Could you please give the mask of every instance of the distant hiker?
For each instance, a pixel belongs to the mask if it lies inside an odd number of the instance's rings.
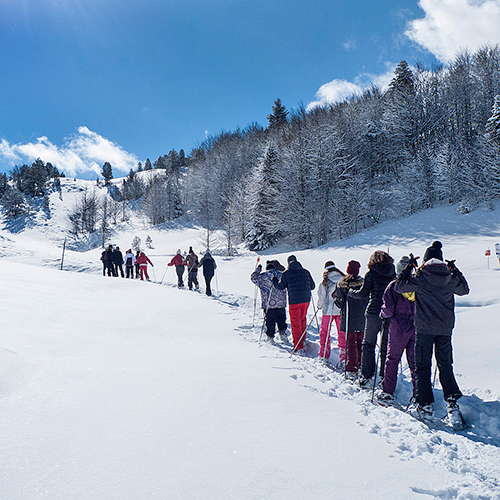
[[[111,244],[110,244],[104,252],[103,258],[103,262],[107,272],[107,276],[114,276],[113,255],[113,248]]]
[[[118,277],[118,272],[120,272],[122,279],[124,276],[123,264],[124,262],[123,255],[118,246],[117,245],[115,249],[113,252],[113,256],[112,256],[114,268],[114,276]]]
[[[135,276],[137,280],[140,276],[140,266],[138,260],[140,256],[141,252],[138,250],[137,252],[136,250],[135,260],[136,258],[135,265]]]
[[[345,360],[345,332],[342,337],[340,330],[340,309],[335,305],[333,296],[337,283],[346,275],[336,267],[333,261],[326,261],[324,268],[323,277],[322,281],[318,287],[318,299],[317,308],[322,310],[322,317],[319,335],[320,345],[318,357],[326,361],[330,359],[331,349],[330,334],[332,323],[335,323],[339,349],[339,356],[341,362]]]
[[[361,377],[359,381],[361,387],[368,388],[373,382],[372,378],[375,374],[376,361],[375,356],[375,349],[377,342],[378,333],[381,332],[380,365],[380,376],[383,377],[383,373],[387,348],[387,330],[380,316],[383,294],[387,286],[396,276],[393,260],[386,252],[378,250],[371,255],[367,266],[369,270],[365,275],[362,288],[356,291],[350,290],[348,296],[365,300],[368,296],[368,304],[365,311],[365,326],[364,337],[362,346],[361,369]]]
[[[414,322],[415,300],[415,292],[407,292],[400,294],[395,291],[396,280],[392,280],[384,291],[381,317],[389,320],[387,354],[381,391],[376,394],[379,399],[390,401],[394,400],[394,394],[397,381],[398,367],[404,351],[406,351],[406,357],[411,375],[413,387],[413,396],[416,396],[415,367],[415,329]],[[396,269],[398,276],[405,269],[411,259],[404,255],[396,265]]]
[[[178,286],[179,288],[184,286],[183,279],[183,275],[185,266],[183,258],[180,249],[178,249],[175,256],[172,259],[168,265],[169,266],[174,266],[175,264],[176,274],[177,272]]]
[[[199,288],[198,277],[197,278],[198,272],[198,257],[193,251],[192,247],[190,247],[187,255],[184,259],[184,264],[186,265],[188,273],[188,287],[191,291],[194,285],[197,290]]]
[[[152,267],[154,265],[153,264],[150,260],[145,254],[144,252],[140,252],[138,259],[137,258],[136,264],[138,264],[140,268],[140,279],[144,281],[144,278],[149,281],[149,277],[147,269],[148,262]]]
[[[101,260],[103,267],[103,276],[107,275],[106,274],[106,264],[104,259],[106,250],[103,250],[101,254],[100,260]]]
[[[311,298],[311,292],[315,287],[315,283],[309,271],[303,268],[294,255],[290,255],[287,260],[288,264],[288,269],[283,273],[279,281],[275,276],[272,280],[274,287],[279,290],[287,289],[288,293],[289,311],[294,347],[294,351],[300,353],[304,352],[304,343],[306,336],[307,323],[306,318],[307,312]]]
[[[272,280],[275,276],[279,280],[281,277],[281,272],[276,270],[276,267],[273,261],[267,261],[266,266],[266,271],[262,273],[262,265],[259,264],[255,270],[251,275],[251,281],[259,287],[261,294],[261,304],[264,315],[266,330],[266,338],[273,343],[277,325],[279,334],[282,341],[287,341],[286,327],[286,312],[287,298],[285,290],[277,290],[273,285]]]
[[[442,243],[436,240],[425,252],[422,265],[418,268],[414,276],[411,275],[413,268],[417,266],[417,258],[410,254],[410,262],[395,281],[395,291],[399,293],[415,292],[415,324],[416,336],[415,340],[416,384],[416,413],[422,418],[433,416],[432,404],[434,400],[431,381],[431,367],[433,350],[439,371],[439,377],[450,418],[455,422],[460,423],[461,417],[457,402],[462,395],[455,378],[452,365],[452,331],[455,323],[454,302],[454,295],[464,296],[469,293],[468,283],[453,261],[443,261]]]
[[[125,262],[126,278],[134,278],[134,268],[136,261],[136,259],[131,249],[128,249],[124,258]]]
[[[203,275],[205,280],[206,288],[206,295],[211,296],[212,294],[210,283],[215,273],[215,270],[217,267],[216,263],[211,254],[209,250],[207,250],[201,260],[200,260],[198,265],[203,268]]]
[[[367,296],[365,299],[354,298],[348,294],[349,290],[360,290],[363,284],[363,279],[359,274],[361,264],[354,260],[348,262],[346,270],[346,275],[338,284],[335,291],[335,304],[341,309],[340,320],[340,330],[344,333],[346,340],[346,366],[345,364],[346,377],[352,380],[357,379],[358,370],[360,366],[365,324],[365,311],[368,300]]]

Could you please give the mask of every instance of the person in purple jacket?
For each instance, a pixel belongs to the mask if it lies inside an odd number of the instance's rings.
[[[406,351],[406,356],[411,375],[413,387],[413,395],[416,395],[415,366],[415,328],[414,324],[415,296],[414,292],[400,294],[395,291],[394,287],[396,280],[392,280],[388,285],[383,296],[383,302],[380,315],[382,319],[390,320],[388,335],[388,345],[381,391],[377,391],[377,399],[389,402],[393,402],[397,380],[398,366],[404,351]],[[396,268],[397,274],[401,273],[411,260],[408,256],[403,256],[397,264]]]

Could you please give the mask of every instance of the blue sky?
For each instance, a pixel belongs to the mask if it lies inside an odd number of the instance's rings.
[[[342,2],[329,0],[0,0],[0,171],[9,171],[14,164],[30,163],[39,157],[73,176],[94,178],[104,162],[109,160],[118,176],[149,157],[152,161],[172,149],[184,149],[187,154],[208,135],[245,126],[255,121],[266,127],[266,117],[278,96],[287,109],[333,102],[374,83],[387,84],[397,63],[403,58],[412,65],[419,61],[429,66],[450,60],[462,46],[473,50],[483,43],[500,43],[500,0],[391,0]]]

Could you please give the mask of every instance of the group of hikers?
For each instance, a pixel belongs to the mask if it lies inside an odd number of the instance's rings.
[[[412,254],[402,257],[395,267],[393,258],[386,252],[378,250],[370,256],[364,278],[359,275],[361,264],[354,260],[349,260],[345,273],[337,268],[333,261],[326,261],[321,282],[318,287],[318,302],[314,317],[320,309],[322,316],[319,332],[319,360],[328,365],[331,352],[330,332],[334,323],[336,328],[339,354],[338,368],[343,369],[346,377],[363,388],[375,389],[377,365],[381,381],[375,394],[381,402],[393,403],[399,363],[405,352],[412,379],[414,403],[411,410],[421,419],[433,418],[432,357],[434,351],[444,397],[453,426],[464,421],[456,402],[462,395],[455,378],[452,365],[452,347],[451,338],[455,320],[454,295],[465,295],[469,293],[468,283],[453,261],[443,260],[442,243],[436,240],[425,252],[421,266]],[[287,258],[287,270],[277,261],[267,261],[265,271],[259,263],[250,279],[260,289],[267,341],[274,342],[277,326],[282,342],[287,340],[286,310],[287,298],[293,341],[293,353],[303,354],[308,345],[306,316],[316,284],[309,271],[303,268],[294,255]],[[378,360],[376,350],[379,333],[381,337]]]
[[[134,278],[149,281],[148,264],[154,267],[153,264],[143,251],[138,251],[134,254],[131,249],[128,249],[124,257],[118,246],[114,247],[110,244],[101,254],[101,259],[103,266],[103,276],[108,276]],[[217,265],[209,250],[207,250],[200,261],[191,246],[187,255],[183,257],[180,248],[167,266],[175,266],[179,288],[184,287],[183,274],[187,267],[188,279],[188,290],[199,289],[198,274],[198,269],[202,268],[206,287],[206,295],[212,296],[211,282],[214,276]]]
[[[135,256],[131,249],[128,249],[124,257],[118,245],[113,248],[111,244],[101,253],[101,259],[103,266],[103,276],[112,276],[117,277],[119,276],[134,279],[149,280],[149,276],[147,268],[148,262],[152,267],[153,264],[143,251],[137,251]]]

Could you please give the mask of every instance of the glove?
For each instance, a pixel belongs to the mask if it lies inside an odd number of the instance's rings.
[[[447,260],[445,261],[450,271],[451,272],[455,271],[457,268],[455,264],[455,259],[453,260]]]
[[[418,262],[417,262],[420,257],[414,257],[414,256],[411,252],[409,255],[410,259],[409,263],[412,267],[417,268],[418,266]]]
[[[262,266],[260,263],[256,268],[256,270],[260,273],[262,270]]]

